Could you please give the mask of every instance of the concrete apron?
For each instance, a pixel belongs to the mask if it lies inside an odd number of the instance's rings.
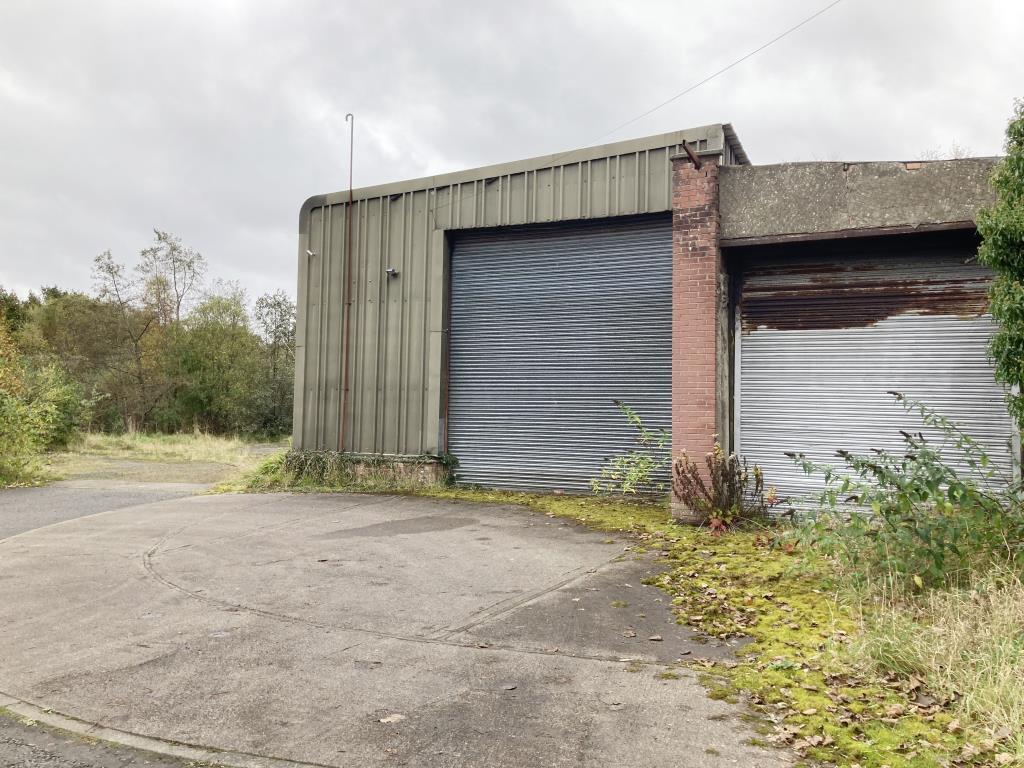
[[[658,678],[675,660],[732,655],[725,644],[702,644],[672,620],[664,594],[639,582],[658,568],[650,559],[623,554],[624,541],[513,507],[356,495],[194,496],[108,512],[0,540],[0,706],[66,729],[167,754],[235,766],[319,765],[324,766],[656,766],[781,765],[786,757],[747,745],[751,732],[737,720],[738,708],[708,699],[690,671],[679,670],[680,680]]]

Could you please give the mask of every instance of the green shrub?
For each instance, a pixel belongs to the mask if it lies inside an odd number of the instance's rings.
[[[4,325],[0,319],[0,486],[35,482],[39,477],[39,457],[43,451],[66,446],[89,421],[93,402],[84,397],[81,387],[58,365],[50,362],[39,366],[27,366]]]
[[[608,458],[601,469],[599,477],[591,479],[591,487],[594,493],[614,494],[661,493],[666,490],[666,482],[661,478],[670,465],[671,439],[666,429],[654,430],[647,428],[639,415],[625,403],[617,400],[615,404],[626,418],[637,429],[636,446],[624,454]]]
[[[71,378],[63,368],[52,362],[38,367],[28,367],[25,377],[26,397],[40,446],[46,450],[63,449],[88,427],[96,400],[86,397],[80,384]]]
[[[861,581],[884,579],[894,588],[950,587],[968,583],[973,575],[997,566],[1020,570],[1024,563],[1024,503],[1020,482],[996,469],[984,449],[956,425],[919,402],[891,393],[908,413],[914,413],[943,440],[936,444],[922,433],[902,432],[904,450],[898,453],[878,449],[865,456],[842,451],[837,454],[845,462],[845,471],[811,462],[802,454],[789,454],[809,474],[821,474],[826,485],[817,500],[818,509],[802,529],[803,538],[843,562],[854,579]]]
[[[5,321],[0,318],[0,486],[30,482],[35,479],[40,443],[32,412],[26,400],[25,371],[19,354],[7,330]]]
[[[36,479],[38,472],[39,442],[34,426],[31,412],[23,401],[7,392],[0,390],[0,487],[28,483]]]
[[[978,261],[993,270],[994,276],[989,295],[989,310],[997,325],[990,349],[995,367],[995,379],[1007,385],[1009,409],[1020,427],[1024,427],[1024,313],[1024,201],[1024,100],[1017,100],[1006,133],[1006,153],[992,174],[990,184],[996,195],[995,204],[979,211],[977,219],[982,242],[978,252]]]

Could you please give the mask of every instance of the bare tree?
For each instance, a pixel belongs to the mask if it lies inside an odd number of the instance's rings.
[[[136,269],[143,281],[149,303],[158,310],[163,323],[180,322],[184,305],[193,293],[200,289],[206,270],[206,260],[199,252],[184,246],[179,237],[154,228],[155,244],[140,252],[140,261]]]
[[[98,297],[113,306],[117,317],[120,342],[124,348],[124,364],[111,363],[112,368],[130,382],[120,395],[122,417],[129,432],[139,429],[147,416],[168,390],[155,374],[151,359],[160,347],[152,338],[154,329],[158,324],[158,313],[143,301],[145,285],[141,279],[128,273],[124,265],[113,260],[110,251],[105,251],[94,258],[93,276]]]
[[[268,366],[266,385],[267,389],[267,429],[276,434],[290,429],[293,398],[296,306],[289,296],[281,290],[259,296],[254,306],[254,319],[264,342]]]
[[[254,318],[258,325],[258,329],[264,340],[275,352],[279,349],[284,349],[294,354],[294,343],[296,312],[296,306],[284,290],[280,290],[262,295],[256,300],[254,308]]]
[[[954,139],[947,149],[940,146],[924,150],[920,152],[917,159],[923,161],[934,161],[952,159],[962,159],[971,157],[972,153],[970,147],[961,145]]]

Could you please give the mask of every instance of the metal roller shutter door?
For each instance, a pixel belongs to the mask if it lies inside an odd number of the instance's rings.
[[[986,350],[995,326],[985,311],[989,272],[975,263],[966,263],[970,254],[942,253],[894,258],[863,257],[825,263],[807,260],[758,264],[744,274],[739,308],[737,393],[740,454],[764,469],[766,485],[775,485],[783,496],[796,499],[819,488],[820,480],[806,477],[783,452],[802,451],[818,462],[838,465],[837,448],[865,454],[873,448],[901,451],[900,430],[923,431],[920,420],[909,416],[886,392],[895,390],[921,401],[962,425],[967,433],[981,442],[1001,469],[1011,475],[1014,427],[1006,411],[1003,388],[995,382]]]
[[[671,219],[666,216],[459,233],[451,249],[448,450],[460,460],[456,478],[463,483],[506,488],[586,490],[605,458],[632,447],[635,433],[612,401],[621,400],[633,407],[651,428],[670,427],[671,374]]]

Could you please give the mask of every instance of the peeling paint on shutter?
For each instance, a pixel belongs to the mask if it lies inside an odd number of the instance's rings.
[[[635,409],[650,428],[669,428],[671,392],[671,221],[668,215],[463,233],[455,238],[451,253],[450,364],[448,450],[460,460],[457,476],[461,483],[507,488],[587,490],[605,458],[633,447],[636,433],[612,402],[620,399]]]
[[[989,273],[963,253],[938,252],[932,254],[848,257],[825,262],[808,258],[759,262],[745,272],[742,282],[737,339],[739,368],[736,390],[739,452],[764,470],[766,485],[775,485],[783,497],[797,498],[818,488],[821,480],[807,477],[783,452],[804,452],[815,461],[840,466],[838,448],[864,454],[875,448],[902,451],[901,430],[922,431],[921,420],[907,415],[886,391],[899,391],[961,424],[967,433],[981,442],[999,467],[1012,475],[1014,428],[1006,410],[1003,388],[995,382],[987,347],[995,326],[986,311]]]

